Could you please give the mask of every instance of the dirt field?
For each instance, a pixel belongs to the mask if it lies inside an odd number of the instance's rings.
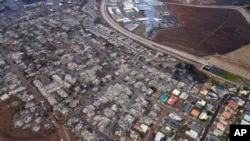
[[[202,56],[206,55],[219,54],[224,54],[235,50],[246,44],[250,43],[250,27],[240,13],[236,11],[232,10],[210,9],[198,8],[179,6],[169,5],[170,9],[174,12],[178,19],[182,22],[183,26],[175,28],[163,30],[159,31],[153,40],[162,44],[168,45],[188,52],[193,54]]]
[[[191,4],[201,4],[206,5],[206,4],[221,5],[228,5],[239,4],[243,4],[241,3],[245,1],[243,0],[193,0],[192,2],[188,2]],[[188,3],[187,1],[188,0],[163,0],[166,2],[181,3]]]
[[[250,70],[250,58],[249,60],[250,56],[250,44],[245,46],[244,46],[241,48],[230,53],[225,55],[225,58],[232,62],[237,63],[243,66],[244,66]]]
[[[13,110],[7,105],[13,100],[15,100],[12,98],[7,101],[3,102],[0,102],[0,141],[60,141],[60,139],[56,131],[54,131],[53,133],[43,136],[42,134],[44,133],[35,133],[29,130],[24,130],[11,128],[12,124]]]

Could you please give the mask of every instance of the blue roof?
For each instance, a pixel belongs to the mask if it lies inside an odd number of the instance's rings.
[[[249,122],[250,122],[250,115],[245,114],[243,119]]]
[[[250,101],[247,101],[245,105],[245,108],[250,108]]]
[[[206,110],[211,112],[214,106],[210,104],[206,104],[205,107]]]
[[[182,111],[189,113],[190,113],[193,108],[193,105],[189,103],[187,103],[182,107]]]
[[[159,98],[161,102],[166,102],[169,96],[167,93],[162,93],[160,97]]]
[[[165,123],[166,123],[171,126],[171,127],[176,129],[181,127],[181,124],[178,122],[169,117],[165,119]]]

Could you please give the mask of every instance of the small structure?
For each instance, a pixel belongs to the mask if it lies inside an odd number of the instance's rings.
[[[185,92],[182,92],[179,97],[184,100],[186,100],[187,99],[189,95]]]
[[[249,122],[250,122],[250,115],[249,114],[245,114],[243,118],[245,120]]]
[[[208,103],[205,105],[206,112],[207,111],[212,112],[214,107],[214,106]]]
[[[239,93],[241,95],[247,95],[249,92],[250,91],[244,90],[240,90]]]
[[[168,100],[169,94],[164,92],[164,94],[163,92],[159,98],[160,101],[162,102],[166,102]]]
[[[199,134],[195,131],[191,129],[190,131],[187,131],[184,133],[194,139],[197,139],[198,135]]]
[[[8,94],[5,94],[1,96],[0,99],[2,101],[6,100],[10,97],[9,96]]]
[[[200,114],[200,111],[198,109],[194,108],[191,112],[191,115],[196,118],[198,118]]]
[[[175,89],[172,91],[173,96],[174,95],[179,96],[181,92],[179,90]]]
[[[216,127],[220,130],[224,132],[226,128],[221,122],[218,122],[216,125]]]
[[[219,136],[223,135],[223,131],[220,130],[216,128],[213,132],[215,136]]]
[[[204,107],[206,105],[206,101],[201,99],[197,101],[196,106],[202,108],[200,107]]]
[[[244,125],[250,125],[250,122],[244,121],[246,120],[241,120],[241,123],[239,124]]]
[[[230,106],[225,106],[225,111],[226,111],[232,114],[234,113],[234,110],[229,107]]]
[[[177,121],[182,121],[182,118],[176,114],[174,113],[170,113],[169,116],[170,117],[174,120]]]
[[[218,95],[212,92],[208,92],[207,97],[208,98],[210,98],[216,100],[218,99]]]
[[[186,102],[182,108],[182,112],[183,111],[187,113],[190,113],[193,108],[193,105],[192,104],[187,102],[187,104]]]
[[[202,89],[199,93],[204,96],[206,96],[208,93],[209,92],[205,89]]]
[[[198,123],[192,122],[189,126],[188,124],[188,129],[189,127],[192,131],[193,130],[198,133],[201,133],[202,129],[202,127],[197,124]]]
[[[250,101],[247,101],[245,104],[245,108],[248,110],[250,110]]]
[[[162,132],[165,134],[169,134],[171,132],[172,128],[168,127],[170,126],[164,125],[163,125],[160,130]]]
[[[165,137],[165,136],[166,135],[161,132],[157,132],[156,136],[155,137],[154,141],[161,141],[161,139]]]
[[[168,101],[167,102],[168,104],[172,106],[178,101],[178,97],[174,95],[171,95]]]
[[[208,116],[206,112],[202,112],[199,117],[199,119],[204,120],[208,119]]]
[[[238,107],[238,103],[234,102],[236,101],[230,100],[228,104],[228,106],[234,110],[236,110]]]
[[[219,117],[219,122],[220,122],[227,126],[228,124],[229,126],[229,121],[225,118],[222,116]]]
[[[130,133],[130,138],[134,140],[137,140],[139,137],[139,133],[135,131],[131,130]]]
[[[144,133],[146,133],[148,129],[148,126],[144,124],[141,124],[140,127],[140,131]]]
[[[234,97],[232,98],[239,106],[243,106],[245,102],[245,101],[238,97]]]
[[[227,119],[230,119],[231,115],[231,113],[224,111],[222,114],[223,117]]]

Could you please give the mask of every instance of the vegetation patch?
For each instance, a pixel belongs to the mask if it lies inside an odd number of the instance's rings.
[[[229,72],[225,72],[220,75],[220,76],[225,79],[233,81],[233,80],[237,80],[239,77],[235,74]]]

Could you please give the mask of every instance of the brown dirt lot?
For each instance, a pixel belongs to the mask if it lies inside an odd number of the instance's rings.
[[[246,44],[250,43],[250,27],[248,24],[238,11],[232,10],[201,8],[189,7],[181,6],[169,5],[170,9],[174,12],[178,19],[182,22],[183,26],[177,27],[178,28],[167,29],[159,31],[153,40],[157,42],[183,50],[193,54],[202,56],[206,55],[219,54],[224,54],[235,50]]]
[[[231,5],[233,4],[235,0],[195,0],[189,4],[207,4],[222,5]],[[185,0],[164,0],[165,2],[180,3],[187,3],[187,1]]]
[[[49,134],[43,135],[42,134],[44,133],[35,133],[29,130],[14,129],[12,126],[13,113],[14,113],[13,109],[9,106],[8,105],[10,102],[14,100],[14,98],[11,98],[6,101],[2,102],[0,100],[0,141],[60,141],[59,135],[58,135],[56,131],[53,132]]]

